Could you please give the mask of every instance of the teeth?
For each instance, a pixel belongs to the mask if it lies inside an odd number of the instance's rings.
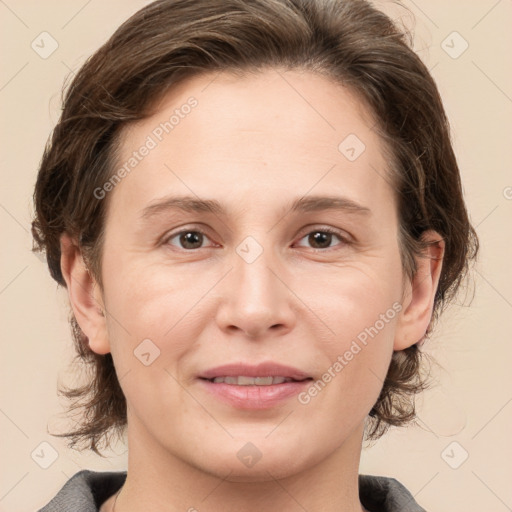
[[[257,377],[241,376],[226,376],[224,377],[217,377],[213,379],[213,383],[223,383],[235,385],[246,386],[257,385],[262,386],[266,386],[284,383],[285,382],[291,382],[293,379],[280,376]]]

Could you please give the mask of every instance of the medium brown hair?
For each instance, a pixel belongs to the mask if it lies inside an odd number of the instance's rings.
[[[446,245],[439,285],[435,297],[433,320],[454,295],[478,250],[478,240],[466,212],[457,163],[450,140],[449,126],[437,88],[425,65],[411,48],[411,35],[395,25],[388,16],[361,0],[159,0],[146,6],[121,25],[111,38],[83,65],[64,94],[62,114],[46,146],[40,166],[34,196],[35,214],[32,226],[35,250],[45,250],[51,276],[62,286],[66,286],[60,267],[60,234],[67,233],[76,239],[93,275],[102,288],[101,257],[107,200],[97,199],[93,191],[104,184],[114,173],[120,131],[129,123],[146,117],[157,99],[182,80],[210,71],[252,72],[272,68],[306,70],[323,75],[351,89],[371,111],[388,153],[389,179],[395,191],[399,215],[400,248],[404,272],[413,277],[416,257],[426,248],[420,235],[431,228],[439,233]],[[60,391],[72,401],[70,410],[82,410],[77,429],[60,435],[69,437],[71,448],[82,442],[97,453],[102,439],[109,446],[109,435],[122,433],[126,425],[126,401],[117,378],[111,354],[99,355],[89,349],[86,337],[71,314],[71,322],[78,358],[90,372],[85,385]],[[414,395],[425,387],[423,355],[416,344],[394,353],[379,398],[370,413],[368,439],[377,439],[391,425],[402,425],[415,418]]]

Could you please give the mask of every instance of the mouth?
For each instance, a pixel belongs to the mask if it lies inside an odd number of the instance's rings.
[[[244,362],[227,364],[206,370],[199,375],[200,378],[212,381],[216,379],[225,379],[216,381],[237,385],[266,385],[279,384],[286,381],[301,381],[312,377],[300,369],[275,362],[262,362],[256,365]]]
[[[203,372],[198,379],[202,384],[201,389],[218,401],[237,409],[254,410],[268,409],[281,405],[304,390],[314,378],[310,375],[296,368],[279,364],[280,363],[265,362],[258,365],[239,363],[220,366]]]
[[[302,379],[294,379],[290,377],[278,376],[257,377],[247,376],[219,376],[209,379],[201,377],[202,380],[206,380],[209,382],[217,384],[221,383],[239,386],[268,386],[277,385],[290,382],[303,382],[307,380],[314,380],[310,377]]]

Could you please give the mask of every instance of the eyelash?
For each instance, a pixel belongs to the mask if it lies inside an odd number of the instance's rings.
[[[324,227],[325,228],[311,230],[304,234],[300,239],[301,240],[313,233],[327,233],[332,234],[338,237],[341,242],[340,246],[341,245],[347,245],[351,243],[347,236],[343,235],[342,232],[332,228]],[[187,233],[198,233],[204,236],[209,239],[208,235],[204,231],[200,229],[192,228],[187,229],[183,229],[170,235],[164,240],[164,244],[169,244],[171,240],[182,234]],[[318,249],[312,248],[313,251],[318,252],[324,252],[332,250],[335,250],[336,247],[328,247],[323,249]],[[202,247],[195,249],[189,249],[179,248],[185,252],[193,252],[204,248],[206,247]]]

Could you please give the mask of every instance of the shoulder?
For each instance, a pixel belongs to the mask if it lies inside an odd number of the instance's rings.
[[[37,512],[68,512],[80,510],[82,512],[97,512],[100,505],[120,488],[123,484],[127,475],[126,471],[122,472],[99,472],[87,470],[82,470],[70,478],[51,501]]]
[[[364,475],[359,475],[359,493],[362,504],[372,512],[389,512],[399,510],[405,512],[427,512],[415,500],[412,494],[396,479],[382,476]]]

